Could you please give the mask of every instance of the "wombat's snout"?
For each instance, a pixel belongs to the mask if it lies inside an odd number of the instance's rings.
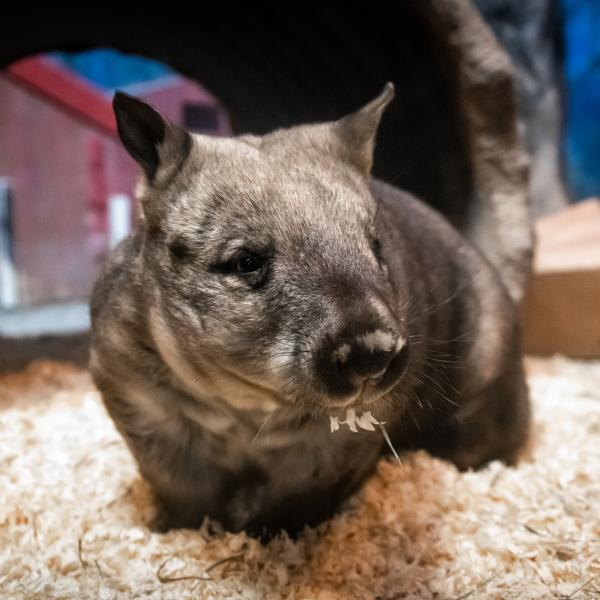
[[[396,383],[403,373],[408,360],[408,347],[403,337],[394,327],[382,323],[372,322],[368,324],[352,323],[336,336],[328,336],[318,353],[317,370],[328,394],[335,397],[354,396],[367,384],[375,391],[383,392],[388,390]]]

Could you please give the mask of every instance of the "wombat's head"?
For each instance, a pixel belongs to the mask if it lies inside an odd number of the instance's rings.
[[[370,402],[386,393],[397,382],[406,364],[407,345],[402,321],[376,234],[377,206],[368,188],[376,130],[383,110],[393,96],[393,86],[388,84],[379,97],[358,111],[336,122],[293,127],[260,137],[214,138],[189,133],[170,123],[143,102],[119,93],[113,99],[120,137],[128,151],[145,172],[137,191],[142,208],[142,272],[148,295],[148,321],[156,344],[163,358],[185,384],[206,397],[250,409],[290,405],[313,409]]]

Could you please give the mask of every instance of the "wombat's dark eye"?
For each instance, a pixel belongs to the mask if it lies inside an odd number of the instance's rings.
[[[237,258],[236,265],[236,270],[240,273],[250,273],[260,270],[264,264],[265,259],[259,255],[249,252],[245,252]]]
[[[241,249],[226,261],[213,265],[211,270],[217,273],[230,276],[236,276],[255,289],[264,284],[268,279],[268,263],[269,261],[267,257],[256,253],[246,249]]]

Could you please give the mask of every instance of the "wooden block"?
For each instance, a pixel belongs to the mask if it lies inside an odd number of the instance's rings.
[[[523,307],[523,343],[525,351],[532,354],[549,355],[558,353],[573,357],[584,358],[600,357],[600,201],[590,200],[569,207],[557,213],[541,218],[535,225],[537,243],[533,277]]]

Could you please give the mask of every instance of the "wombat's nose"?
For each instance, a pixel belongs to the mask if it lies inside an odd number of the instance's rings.
[[[331,360],[337,367],[341,374],[358,379],[371,378],[377,378],[383,374],[396,352],[397,336],[389,331],[378,329],[355,336],[353,339],[341,342],[331,353]]]
[[[377,388],[388,388],[397,381],[404,369],[408,349],[403,338],[393,328],[374,328],[365,331],[357,332],[348,331],[325,344],[320,353],[321,375],[329,394],[335,396],[346,396],[355,393],[364,382],[368,380]]]

